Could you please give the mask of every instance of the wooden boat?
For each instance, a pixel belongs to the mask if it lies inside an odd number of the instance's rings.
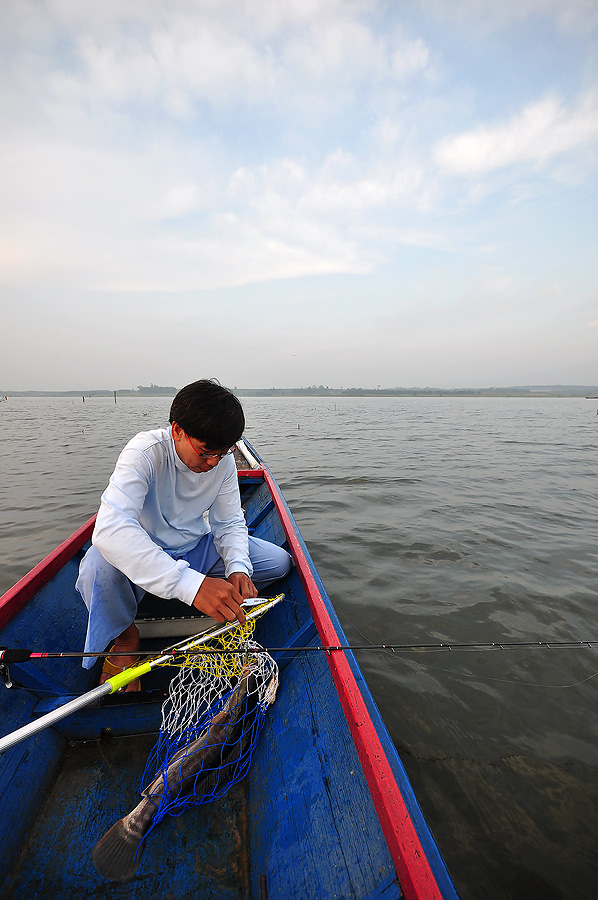
[[[279,694],[269,713],[247,777],[220,800],[165,819],[151,835],[135,879],[119,884],[103,881],[92,865],[90,850],[112,824],[136,805],[146,757],[155,740],[169,668],[147,675],[140,693],[115,693],[94,707],[84,708],[10,747],[0,756],[0,895],[7,900],[40,894],[65,900],[107,895],[118,897],[232,898],[302,900],[309,898],[405,898],[409,900],[456,899],[457,895],[437,847],[423,817],[406,774],[352,651],[307,652],[295,648],[343,646],[347,641],[302,537],[272,474],[251,446],[241,441],[240,489],[250,532],[288,548],[296,563],[288,578],[268,591],[272,596],[282,590],[286,598],[258,621],[256,637],[260,644],[284,649],[275,654],[281,670]],[[35,650],[77,650],[83,647],[87,613],[74,586],[80,559],[88,547],[94,523],[93,517],[0,599],[0,643],[5,647]],[[0,686],[0,733],[6,736],[97,685],[98,669],[82,670],[80,659],[50,659],[3,666],[6,687]],[[146,596],[139,607],[149,629],[163,626],[165,636],[190,626],[172,613],[173,605],[189,617],[189,607]]]

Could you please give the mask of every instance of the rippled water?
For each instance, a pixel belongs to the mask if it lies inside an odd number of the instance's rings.
[[[570,399],[340,398],[244,398],[248,437],[271,466],[294,513],[351,641],[405,643],[598,639],[598,489],[595,475],[598,423],[594,401]],[[597,748],[598,652],[594,650],[519,650],[405,654],[362,652],[358,657],[463,900],[578,899],[598,897],[598,753]],[[10,586],[94,512],[121,447],[136,431],[166,424],[170,402],[167,398],[73,399],[12,398],[0,406],[0,592]]]

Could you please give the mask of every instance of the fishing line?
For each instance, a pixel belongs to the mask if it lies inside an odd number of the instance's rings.
[[[497,678],[490,676],[482,676],[471,673],[457,672],[426,662],[419,663],[429,669],[444,672],[455,677],[468,678],[473,678],[479,681],[490,681],[523,686],[566,689],[576,687],[589,681],[598,676],[597,672],[577,682],[570,684],[552,685],[548,684],[534,683]],[[573,647],[588,647],[596,650],[596,641],[587,642],[575,642]],[[559,649],[563,649],[563,644],[558,645],[551,643],[542,642],[530,645],[535,647],[540,646]],[[365,641],[369,639],[357,627],[348,623]],[[521,644],[511,643],[507,649],[512,649],[523,646],[527,648],[528,642]],[[385,654],[388,658],[396,652],[394,650]],[[506,649],[504,645],[496,645],[496,649]],[[461,649],[465,649],[467,645],[463,645]],[[565,642],[568,649],[569,642]]]

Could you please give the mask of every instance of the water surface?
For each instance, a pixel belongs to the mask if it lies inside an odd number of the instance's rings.
[[[593,402],[575,399],[423,398],[244,398],[248,437],[270,465],[292,509],[351,642],[358,643],[597,640],[598,489],[595,475],[598,421]],[[598,651],[589,650],[516,650],[479,653],[359,653],[359,660],[463,900],[594,899],[598,894],[598,715]],[[0,592],[6,589],[94,513],[121,447],[135,432],[167,424],[170,400],[166,398],[50,398],[11,398],[0,406]]]

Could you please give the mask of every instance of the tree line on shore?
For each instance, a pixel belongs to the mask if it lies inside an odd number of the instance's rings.
[[[598,399],[598,386],[562,385],[494,387],[482,388],[453,388],[449,389],[429,387],[419,388],[405,388],[401,387],[387,388],[342,387],[334,388],[322,385],[313,385],[308,387],[288,388],[233,388],[234,393],[240,396],[294,396],[359,397],[416,397],[421,396],[444,397],[526,397],[582,397]],[[56,396],[89,398],[98,397],[145,397],[174,396],[179,388],[171,386],[161,386],[152,384],[148,386],[139,386],[135,389],[102,390],[42,391],[0,391],[2,398],[26,396],[45,397]]]

